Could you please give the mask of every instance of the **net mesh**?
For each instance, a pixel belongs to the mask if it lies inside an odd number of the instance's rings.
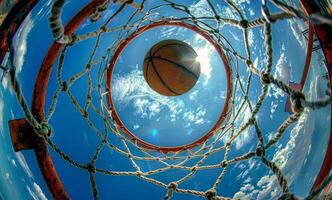
[[[95,23],[99,21],[103,12],[113,5],[116,10],[96,30],[89,33],[66,35],[61,19],[61,13],[65,4],[66,0],[55,0],[51,9],[50,28],[55,41],[63,45],[58,58],[56,73],[58,86],[54,93],[48,110],[43,120],[39,122],[31,113],[23,96],[15,72],[13,58],[11,58],[11,68],[10,72],[12,87],[28,121],[38,135],[44,138],[50,147],[67,162],[73,166],[86,171],[89,175],[94,199],[98,199],[98,191],[95,178],[96,173],[112,176],[133,176],[167,189],[164,199],[171,199],[174,193],[181,193],[199,196],[209,199],[229,199],[218,194],[217,189],[227,172],[229,166],[256,157],[274,174],[282,190],[283,195],[279,198],[288,199],[295,198],[291,190],[288,182],[278,165],[266,156],[265,152],[278,143],[287,129],[299,120],[305,109],[314,110],[327,106],[332,102],[331,93],[328,98],[316,101],[308,101],[303,91],[295,91],[282,81],[273,76],[273,51],[271,27],[275,22],[296,17],[315,23],[320,19],[329,24],[331,20],[327,17],[307,16],[304,12],[295,7],[278,0],[269,1],[281,10],[277,13],[271,13],[265,0],[262,4],[262,16],[252,20],[246,19],[244,14],[232,0],[224,0],[228,8],[235,14],[236,18],[222,17],[217,7],[211,0],[207,0],[209,15],[205,16],[198,16],[185,5],[167,0],[163,0],[150,4],[145,0],[139,2],[120,0],[114,2],[106,1],[96,8],[90,20]],[[140,28],[161,21],[179,21],[190,24],[207,33],[219,44],[225,53],[233,72],[232,98],[226,122],[220,125],[215,131],[215,136],[202,143],[196,148],[179,152],[167,153],[147,151],[122,133],[121,129],[114,120],[112,113],[114,109],[108,106],[106,96],[108,91],[103,88],[105,84],[105,73],[109,68],[110,60],[123,41]],[[50,121],[56,109],[58,100],[60,95],[67,95],[75,107],[95,134],[99,137],[100,143],[88,164],[77,162],[59,148],[52,140],[51,134],[56,134],[51,127]],[[256,118],[262,106],[271,85],[280,89],[291,97],[291,101],[293,112],[279,127],[268,141],[264,139],[262,130]],[[67,51],[75,45],[83,41],[94,39],[94,47],[84,69],[67,79],[63,78],[63,69]],[[130,171],[116,171],[97,168],[96,163],[103,148],[109,148],[129,159],[134,170]],[[265,59],[265,66],[263,70],[254,66],[249,43],[249,31],[258,27],[263,27]],[[183,183],[190,180],[199,170],[210,170],[213,169],[221,169],[217,179],[211,181],[210,189],[205,191],[182,188]],[[257,147],[253,150],[236,157],[230,157],[231,146],[242,133],[249,128],[253,128],[257,139]],[[236,52],[221,30],[224,25],[232,26],[242,30],[245,50],[245,55]],[[79,102],[72,91],[72,85],[84,76],[88,81],[86,99],[84,103]],[[96,53],[100,47],[101,36],[106,33],[116,33],[117,37],[113,42],[112,46],[106,50],[103,56],[96,58]],[[188,173],[176,181],[164,182],[153,176],[170,170],[183,170]],[[251,82],[254,76],[260,77],[262,87],[258,99],[253,100],[249,98],[251,91]],[[123,26],[111,26],[115,17],[129,6],[133,11]],[[237,123],[241,114],[247,105],[251,112],[251,117],[242,123]],[[160,164],[158,169],[151,170],[142,170],[141,164],[152,161]],[[239,63],[244,63],[248,69],[247,80],[240,79],[239,70]],[[213,165],[206,165],[205,161],[211,156],[224,151],[223,157],[219,157]],[[307,199],[313,198],[331,180],[330,176],[320,187],[310,193]],[[104,125],[103,129],[96,127],[90,115],[96,115],[102,120]],[[182,17],[166,16],[161,15],[163,9],[172,9]],[[98,77],[97,82],[93,82],[90,70],[98,68]],[[117,143],[109,139],[110,134],[116,135],[122,142]],[[234,95],[241,96],[239,105],[234,103]],[[227,136],[227,141],[222,145],[218,142]],[[93,96],[93,92],[98,93],[97,97]],[[10,50],[13,56],[14,48]],[[194,161],[193,165],[186,164]]]

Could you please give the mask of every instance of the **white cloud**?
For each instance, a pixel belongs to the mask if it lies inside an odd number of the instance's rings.
[[[249,4],[250,4],[250,0],[236,0],[238,1],[234,1],[235,5],[240,6],[242,9],[243,5],[244,4],[246,4],[244,3]]]
[[[252,45],[253,47],[254,41],[254,34],[253,29],[250,29],[248,32],[248,40],[250,48]]]
[[[113,97],[116,102],[121,102],[119,109],[121,109],[121,106],[126,106],[131,103],[135,109],[136,113],[135,114],[139,115],[143,118],[148,118],[150,119],[160,112],[165,108],[170,114],[171,120],[175,121],[178,116],[183,110],[184,104],[182,100],[163,96],[157,93],[150,88],[147,84],[142,75],[142,71],[138,70],[133,70],[133,71],[124,76],[119,76],[114,78],[113,91]]]
[[[248,13],[250,16],[254,15],[253,7],[249,5],[251,4],[250,0],[235,0],[237,1],[233,1],[236,6],[241,10],[245,17],[247,16]]]
[[[206,120],[205,121],[206,109],[204,107],[200,106],[194,111],[188,111],[183,114],[183,118],[187,123],[186,127],[187,126],[189,127],[191,123],[198,124],[203,124]]]
[[[195,100],[197,96],[198,92],[198,90],[197,90],[193,92],[192,92],[189,97],[190,100]]]
[[[248,162],[248,169],[251,170],[256,166],[257,167],[261,166],[259,165],[261,164],[256,161],[258,160],[253,159],[249,159]]]
[[[217,3],[217,7],[220,11],[219,14],[223,17],[227,18],[232,19],[240,20],[240,17],[239,16],[235,14],[234,10],[228,6],[221,6],[218,4]]]
[[[257,186],[261,187],[265,187],[270,181],[271,183],[271,177],[269,175],[265,175],[267,176],[263,176],[257,183]]]
[[[1,92],[0,94],[0,134],[3,135],[4,135],[4,126],[3,122],[4,114],[4,105],[3,96]]]
[[[10,179],[10,175],[7,171],[4,175],[4,180],[8,182],[10,184],[12,184],[11,177]]]
[[[204,77],[203,85],[205,85],[206,86],[211,76],[212,69],[211,62],[211,58],[215,50],[213,46],[205,39],[200,35],[198,34],[196,34],[194,40],[193,45],[192,45],[196,52],[198,56],[197,59],[200,63],[201,71],[201,73]]]
[[[302,20],[297,19],[293,18],[291,19],[287,21],[292,31],[293,36],[294,36],[302,48],[305,49],[307,48],[307,41],[301,32],[307,29],[306,25],[302,22]]]
[[[249,183],[253,180],[251,179],[253,178],[249,177],[247,178],[242,182],[245,183]]]
[[[214,16],[213,12],[210,7],[206,0],[199,0],[197,3],[193,4],[189,7],[190,12],[195,16],[197,17],[201,17]]]
[[[227,97],[227,91],[221,91],[220,94],[219,98],[220,96],[220,99],[226,99]]]
[[[276,152],[273,156],[272,161],[279,167],[283,174],[287,179],[289,185],[293,184],[301,171],[307,160],[307,157],[310,152],[312,148],[311,143],[311,139],[313,134],[316,127],[315,120],[314,121],[315,113],[314,113],[306,109],[298,121],[294,127],[290,132],[290,137],[286,144],[278,144]],[[282,191],[276,178],[275,174],[271,172],[270,173],[262,177],[258,181],[256,185],[259,192],[253,192],[256,190],[244,192],[244,188],[239,191],[234,197],[247,197],[251,199],[273,199],[281,195]],[[315,88],[316,81],[313,81],[310,86],[311,88]],[[308,97],[314,96],[316,92],[311,92]],[[255,165],[252,163],[250,169]],[[253,161],[253,159],[249,159],[249,161]],[[314,180],[309,180],[312,182]]]
[[[258,192],[259,191],[254,189],[256,188],[250,183],[243,183],[245,184],[241,186],[240,190],[236,193],[234,194],[233,199],[255,199],[254,197]]]
[[[84,131],[83,133],[83,137],[85,142],[88,146],[91,146],[87,132]]]
[[[248,128],[242,132],[235,140],[235,146],[237,150],[239,149],[246,144],[252,139],[253,135],[250,129],[251,128]],[[251,118],[252,114],[248,105],[246,104],[245,108],[244,109],[241,113],[243,114],[241,115],[240,115],[237,121],[237,122],[236,126],[241,127],[239,126],[243,125],[243,122],[246,122]]]
[[[250,8],[248,9],[249,13],[250,16],[254,16],[255,14],[255,13],[252,8]]]
[[[133,127],[134,130],[137,130],[140,126],[137,124],[136,123]]]
[[[50,16],[50,12],[53,0],[48,0],[47,3],[46,1],[36,15],[36,20],[41,20],[45,19],[45,18]]]
[[[230,34],[233,38],[235,40],[239,42],[240,42],[241,39],[240,39],[238,34],[236,34],[231,31],[229,31]]]
[[[234,196],[233,195],[233,199],[250,199],[248,195],[244,192],[240,190],[241,191],[236,192]]]
[[[20,152],[16,152],[15,155],[20,165],[28,176],[31,178],[33,178],[33,175],[25,159],[24,155]]]
[[[16,162],[13,158],[11,161],[11,162],[14,167],[17,167]]]
[[[31,30],[34,26],[34,22],[31,18],[31,17],[30,13],[25,19],[21,26],[17,32],[14,38],[14,42],[13,43],[15,50],[14,64],[16,68],[16,73],[20,73],[22,70],[22,69],[24,62],[24,58],[27,51],[27,41],[28,35]]]
[[[40,200],[47,200],[46,196],[45,195],[42,190],[38,184],[34,182],[33,185],[35,192],[35,193]]]
[[[275,79],[282,81],[286,84],[289,84],[291,77],[291,67],[288,63],[287,58],[284,52],[285,48],[284,43],[280,52],[280,56],[276,65],[274,75]],[[273,85],[270,87],[269,96],[273,95],[276,98],[285,96],[285,93],[280,89],[274,85]]]
[[[38,198],[32,189],[27,185],[26,187],[29,193],[33,200],[38,200]]]
[[[242,171],[241,172],[236,178],[236,180],[244,179],[249,173],[249,170],[247,169]]]
[[[278,149],[274,155],[272,160],[282,171],[284,176],[287,177],[288,183],[290,185],[292,184],[305,163],[309,152],[311,148],[311,143],[310,139],[314,131],[315,127],[315,123],[312,116],[308,110],[305,111],[294,128],[292,129],[290,134],[290,138],[285,146],[279,145]],[[272,198],[278,196],[282,193],[281,189],[275,175],[272,173],[263,177],[257,182],[257,186],[261,189],[256,199],[261,199]],[[302,152],[307,149],[307,154]]]
[[[13,119],[15,118],[13,110],[10,110],[12,120]]]
[[[0,74],[2,78],[2,87],[5,89],[7,89],[8,85],[8,74],[6,75],[7,74],[2,74],[5,72],[1,70]],[[1,66],[8,67],[9,61],[9,55],[10,55],[8,51],[7,51],[1,63]]]
[[[32,190],[27,184],[26,187],[29,193],[33,200],[47,200],[46,196],[45,195],[42,190],[38,184],[34,182],[32,186],[33,186]]]
[[[307,110],[305,110],[295,127],[292,130],[290,134],[290,138],[288,142],[284,148],[277,151],[272,160],[281,168],[288,172],[295,171],[299,171],[303,164],[303,162],[308,155],[303,153],[303,150],[310,146],[311,142],[310,138],[315,129],[315,123],[314,116]]]
[[[276,101],[277,102],[272,101],[271,104],[270,108],[271,107],[270,113],[271,111],[270,118],[271,119],[273,119],[273,116],[276,111],[276,110],[278,106],[278,102]]]
[[[278,197],[281,193],[281,189],[274,174],[270,174],[263,177],[258,181],[257,186],[261,187],[257,195],[257,199],[270,199],[277,196],[278,194]]]
[[[9,76],[4,76],[2,80],[2,87],[5,89],[7,89],[8,85],[8,78],[7,77]],[[2,77],[2,74],[1,75]]]
[[[164,117],[171,122],[175,122],[178,120],[184,120],[184,126],[188,128],[188,125],[196,124],[210,123],[205,118],[207,111],[204,106],[199,104],[193,108],[185,105],[183,100],[179,98],[174,98],[161,95],[152,90],[147,84],[142,75],[142,71],[136,69],[123,76],[118,76],[114,77],[113,84],[113,93],[112,93],[114,102],[119,102],[116,108],[120,111],[128,106],[132,107],[135,111],[134,110],[134,114],[144,119],[159,121],[161,117],[158,117],[160,113],[169,113]],[[187,97],[191,100],[194,100],[198,92],[194,92]],[[133,129],[138,129],[141,125],[137,123]]]

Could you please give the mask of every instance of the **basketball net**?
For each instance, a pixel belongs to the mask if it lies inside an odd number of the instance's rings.
[[[308,101],[302,90],[294,90],[285,83],[273,76],[273,49],[271,28],[275,22],[296,18],[300,18],[310,23],[331,23],[331,18],[322,16],[309,16],[295,6],[279,0],[272,0],[268,1],[281,9],[279,13],[270,13],[268,2],[263,0],[262,16],[252,20],[246,19],[244,14],[232,0],[225,0],[228,8],[237,18],[229,18],[221,16],[216,5],[212,1],[207,0],[209,16],[196,16],[193,11],[186,6],[167,0],[162,0],[152,7],[146,5],[148,1],[144,0],[140,2],[120,0],[114,2],[104,1],[97,6],[90,18],[93,23],[98,23],[104,11],[115,5],[115,10],[99,28],[94,31],[80,35],[73,33],[68,34],[61,20],[61,13],[66,0],[55,0],[51,10],[50,27],[54,39],[61,49],[58,59],[56,74],[58,87],[55,91],[48,111],[42,120],[37,120],[28,107],[15,74],[15,69],[13,59],[9,62],[11,66],[10,74],[12,88],[15,93],[27,120],[38,136],[44,138],[48,145],[64,160],[73,166],[85,171],[89,174],[92,191],[94,199],[98,199],[98,191],[95,178],[96,173],[103,174],[107,176],[135,176],[140,179],[165,188],[164,200],[171,199],[174,193],[181,193],[190,195],[201,196],[208,200],[215,199],[229,199],[218,194],[217,189],[223,179],[227,173],[229,166],[257,157],[275,176],[282,191],[281,199],[295,199],[289,184],[278,164],[266,156],[265,152],[278,144],[288,128],[300,119],[305,110],[316,110],[330,105],[332,101],[331,94],[329,98],[316,101]],[[122,129],[114,118],[114,109],[107,104],[107,90],[103,90],[102,85],[106,83],[104,74],[109,70],[111,60],[124,41],[141,28],[161,21],[172,22],[182,22],[191,25],[208,34],[223,50],[233,73],[232,78],[232,96],[241,96],[241,103],[235,104],[231,99],[227,115],[227,119],[214,130],[214,136],[198,144],[195,148],[172,152],[152,151],[141,146],[134,140],[123,133]],[[57,134],[51,127],[50,121],[57,106],[59,95],[67,95],[72,103],[101,142],[88,164],[77,162],[59,148],[52,140],[51,135]],[[257,120],[258,115],[272,85],[290,96],[293,113],[283,122],[268,141],[263,140],[264,134]],[[96,43],[84,70],[65,80],[62,76],[67,51],[73,46],[83,41],[93,39]],[[103,148],[109,148],[130,160],[134,170],[130,171],[115,171],[97,168],[96,162]],[[249,30],[263,26],[265,59],[265,66],[263,70],[254,65],[250,49],[249,38]],[[211,170],[214,169],[221,169],[217,179],[211,180],[210,189],[204,191],[182,188],[183,183],[189,181],[199,170]],[[255,149],[235,157],[230,157],[231,145],[249,128],[254,129],[258,144]],[[221,28],[225,24],[242,30],[245,50],[245,55],[239,54],[222,33]],[[81,77],[86,77],[88,81],[88,90],[85,104],[79,102],[71,90],[71,86]],[[101,58],[97,58],[96,53],[99,47],[102,34],[117,32],[119,36]],[[164,182],[153,176],[170,170],[179,170],[188,172],[181,178],[171,182]],[[262,87],[258,99],[253,100],[249,98],[251,85],[251,81],[255,75],[260,78]],[[114,27],[114,18],[128,7],[135,10],[128,18],[125,24]],[[326,185],[332,180],[331,175],[317,187],[313,189],[306,199],[311,199],[321,192]],[[89,109],[93,110],[95,115],[103,119],[105,130],[100,130],[95,126],[88,111]],[[240,80],[238,72],[238,62],[243,62],[247,66],[248,74],[247,80]],[[181,18],[160,15],[159,11],[164,9],[172,9],[180,14]],[[205,161],[213,154],[224,152],[224,156],[211,165],[207,165]],[[152,161],[163,167],[151,170],[142,170],[142,163],[147,163]],[[241,113],[247,105],[250,110],[251,116],[245,121],[239,123]],[[90,72],[92,68],[98,68],[98,82],[93,84]],[[120,139],[121,143],[108,140],[110,134],[114,134]],[[97,100],[92,96],[92,91],[97,91],[98,95]],[[227,140],[221,146],[220,143],[226,136]],[[195,164],[187,164],[195,160]],[[10,49],[12,56],[14,50]],[[109,28],[110,23],[113,27]],[[98,106],[95,102],[99,102]]]

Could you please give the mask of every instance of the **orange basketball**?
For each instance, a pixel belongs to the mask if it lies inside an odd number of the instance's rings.
[[[191,46],[184,42],[172,39],[162,41],[156,44],[149,50],[144,59],[143,70],[144,77],[150,87],[157,92],[163,95],[168,96],[177,96],[185,93],[191,89],[196,83],[200,75],[200,64],[197,60],[197,54]]]

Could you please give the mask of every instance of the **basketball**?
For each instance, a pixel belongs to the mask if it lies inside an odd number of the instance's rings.
[[[145,79],[148,84],[152,89],[160,94],[167,96],[178,96],[183,94],[187,92],[194,87],[200,75],[200,64],[197,60],[197,54],[191,46],[184,42],[177,40],[171,39],[162,41],[154,45],[147,53],[144,59],[143,68],[143,74]]]

